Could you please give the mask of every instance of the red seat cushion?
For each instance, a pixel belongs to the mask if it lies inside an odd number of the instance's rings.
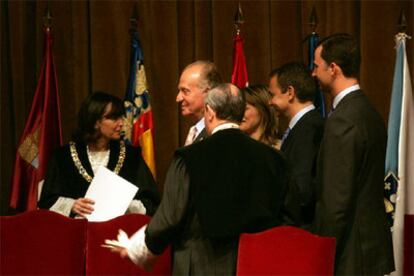
[[[414,275],[414,215],[410,215],[406,214],[405,216],[404,239],[404,275]]]
[[[0,274],[5,275],[82,275],[85,271],[85,255],[86,233],[87,221],[68,218],[54,212],[43,210],[37,210],[10,217],[6,216],[0,217],[1,265]]]
[[[237,275],[284,275],[288,274],[305,275],[332,275],[334,267],[335,247],[335,238],[319,237],[299,228],[287,226],[280,226],[259,233],[249,234],[242,234],[240,238],[238,254]]]

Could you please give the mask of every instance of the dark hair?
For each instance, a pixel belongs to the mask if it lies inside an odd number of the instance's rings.
[[[107,108],[108,104],[111,104],[111,109],[109,113],[105,116],[106,118],[115,119],[122,117],[125,113],[124,104],[122,100],[117,97],[101,91],[97,91],[89,95],[83,102],[78,113],[78,121],[77,128],[74,133],[73,136],[74,141],[79,142],[83,142],[87,143],[94,142],[99,138],[99,132],[95,129],[96,122],[102,118]]]
[[[234,122],[239,123],[241,122],[244,116],[245,109],[246,103],[244,95],[235,85],[232,92],[232,85],[227,83],[219,84],[209,91],[205,99],[205,104],[208,105],[215,111],[217,118]]]
[[[273,70],[270,74],[270,78],[277,76],[278,82],[283,94],[287,91],[288,87],[291,86],[295,89],[296,96],[300,102],[313,101],[315,94],[316,90],[316,86],[315,81],[311,75],[311,73],[307,66],[302,63],[298,62],[291,62],[283,65],[278,68]]]
[[[321,56],[327,64],[336,63],[341,69],[345,77],[354,78],[358,78],[359,76],[360,65],[361,59],[359,46],[357,41],[352,35],[344,33],[337,33],[339,34],[334,34],[323,39],[316,46],[322,46]]]
[[[244,94],[246,99],[246,103],[251,105],[255,107],[258,111],[260,115],[260,124],[263,129],[263,133],[259,140],[264,143],[270,145],[276,145],[278,136],[277,129],[277,124],[276,113],[273,107],[269,103],[272,97],[266,85],[252,85],[252,86],[244,88],[241,90]]]
[[[194,66],[202,66],[201,72],[200,83],[201,89],[202,89],[206,88],[211,89],[221,83],[222,83],[222,79],[217,67],[213,62],[205,60],[198,60],[186,66],[184,70]]]

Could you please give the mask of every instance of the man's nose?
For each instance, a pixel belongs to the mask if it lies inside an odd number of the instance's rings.
[[[183,99],[181,91],[179,91],[176,97],[176,102],[178,103],[183,101]]]

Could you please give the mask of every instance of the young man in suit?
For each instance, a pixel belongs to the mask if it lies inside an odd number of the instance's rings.
[[[315,194],[314,179],[316,175],[316,161],[319,148],[323,133],[324,122],[322,117],[313,104],[313,100],[316,90],[315,82],[311,75],[311,73],[305,65],[301,63],[292,62],[285,64],[271,72],[270,76],[269,89],[272,95],[271,103],[278,111],[279,116],[285,117],[289,121],[289,126],[282,140],[281,151],[284,152],[290,164],[292,174],[291,181],[290,197],[298,199],[300,205],[299,214],[294,215],[297,224],[305,228],[309,227],[313,221],[315,201]]]
[[[209,90],[221,82],[221,77],[215,65],[209,61],[197,61],[186,66],[181,75],[178,86],[178,93],[176,97],[176,101],[180,106],[182,115],[190,120],[194,124],[190,129],[185,142],[185,146],[186,146],[203,139],[207,136],[203,115],[204,115],[204,100]]]
[[[161,253],[168,245],[172,243],[173,259],[173,275],[235,275],[239,235],[244,232],[257,232],[281,224],[281,211],[288,180],[286,161],[279,152],[268,146],[249,137],[239,129],[239,124],[244,116],[245,106],[244,96],[236,86],[229,84],[222,84],[209,91],[205,101],[205,111],[206,129],[210,136],[202,141],[177,150],[167,175],[162,202],[147,227],[143,227],[132,237],[129,246],[113,249],[123,256],[128,255],[133,262],[144,267],[149,267],[155,261],[156,255]]]
[[[315,58],[313,75],[317,77],[322,88],[332,99],[333,109],[325,124],[325,129],[318,160],[318,181],[315,220],[313,228],[318,235],[336,237],[336,251],[335,274],[360,275],[381,275],[388,274],[394,270],[392,246],[390,229],[387,222],[383,198],[383,185],[386,144],[386,130],[382,119],[361,90],[358,81],[360,62],[360,53],[358,44],[355,38],[348,34],[335,34],[320,41],[315,51]]]

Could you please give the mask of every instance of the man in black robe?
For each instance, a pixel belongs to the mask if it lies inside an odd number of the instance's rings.
[[[139,230],[124,248],[116,249],[123,256],[128,255],[133,262],[148,269],[160,253],[171,243],[173,250],[173,275],[181,275],[201,274],[208,275],[235,275],[239,235],[244,232],[258,232],[279,225],[281,221],[281,212],[288,181],[286,160],[274,149],[249,137],[239,130],[239,124],[243,117],[245,106],[245,99],[238,88],[230,84],[222,84],[209,91],[205,101],[205,115],[206,129],[211,136],[205,140],[177,150],[167,175],[162,202],[150,223]]]

